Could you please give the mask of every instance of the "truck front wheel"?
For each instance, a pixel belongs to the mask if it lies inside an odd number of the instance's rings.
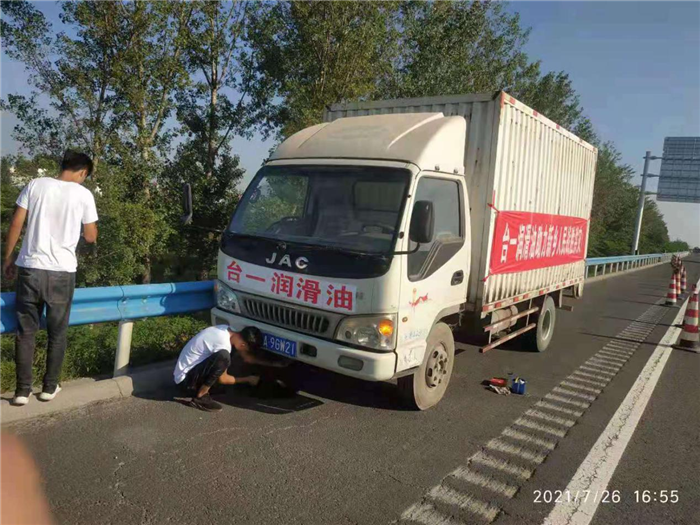
[[[449,327],[443,323],[438,323],[432,329],[427,339],[427,346],[423,361],[420,367],[413,375],[398,378],[398,387],[402,396],[411,408],[419,410],[425,410],[437,404],[443,397],[450,380],[454,363],[455,348],[453,335]]]

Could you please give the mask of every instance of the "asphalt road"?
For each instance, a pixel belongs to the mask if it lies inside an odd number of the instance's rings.
[[[220,414],[207,414],[182,405],[169,391],[153,398],[135,398],[104,403],[4,428],[23,437],[40,466],[53,513],[61,524],[210,524],[214,523],[289,524],[486,523],[542,523],[555,504],[535,501],[541,491],[563,491],[629,391],[679,309],[653,306],[665,294],[671,269],[663,265],[587,284],[583,300],[574,302],[575,312],[559,311],[553,345],[543,354],[521,351],[516,344],[481,355],[475,347],[461,344],[448,394],[438,406],[423,413],[402,410],[393,385],[365,383],[306,367],[302,372],[303,389],[294,399],[261,398],[245,387],[235,387],[217,398],[226,405]],[[700,355],[674,350],[608,489],[622,492],[621,502],[600,505],[592,524],[700,524],[700,444]],[[485,378],[510,372],[528,379],[527,396],[498,396],[480,385]],[[634,503],[634,490],[678,490],[678,504]],[[700,256],[686,262],[691,283],[700,278]]]

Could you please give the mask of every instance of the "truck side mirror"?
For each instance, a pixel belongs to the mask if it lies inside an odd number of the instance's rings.
[[[434,216],[433,203],[430,201],[415,201],[410,224],[409,235],[409,239],[413,242],[419,244],[424,244],[429,243],[433,240],[434,230]]]
[[[181,218],[181,223],[184,225],[189,225],[192,221],[193,212],[192,199],[191,185],[187,183],[183,185],[182,203],[183,207],[183,214]]]

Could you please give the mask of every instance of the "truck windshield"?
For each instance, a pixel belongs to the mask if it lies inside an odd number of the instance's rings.
[[[366,167],[280,166],[263,168],[258,173],[246,191],[234,214],[228,233],[334,248],[373,253],[386,253],[393,250],[402,210],[406,196],[410,172],[402,169]]]

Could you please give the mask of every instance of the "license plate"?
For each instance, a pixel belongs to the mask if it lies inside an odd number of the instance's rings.
[[[263,333],[263,347],[266,349],[276,353],[290,357],[296,357],[297,349],[297,343],[284,338],[279,337],[269,334]]]

